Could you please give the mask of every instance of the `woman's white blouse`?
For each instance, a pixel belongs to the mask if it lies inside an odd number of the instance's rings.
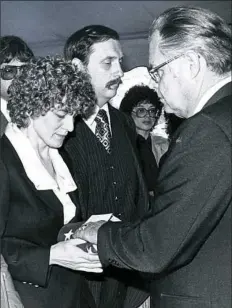
[[[68,194],[68,193],[77,189],[77,188],[67,166],[60,155],[57,149],[49,148],[49,152],[50,156],[56,176],[56,180],[53,179],[40,160],[26,135],[12,123],[8,123],[6,129],[5,134],[9,140],[16,151],[24,167],[26,173],[28,177],[35,186],[36,190],[53,190],[54,193],[63,205],[64,220],[64,224],[68,223],[71,219],[75,216],[76,208]]]

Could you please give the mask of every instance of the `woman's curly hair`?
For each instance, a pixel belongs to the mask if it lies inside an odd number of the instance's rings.
[[[130,115],[131,115],[133,108],[140,105],[142,102],[146,101],[152,104],[156,109],[156,124],[162,112],[162,105],[157,94],[154,90],[147,86],[143,85],[136,85],[132,87],[126,92],[124,97],[121,102],[120,106],[120,110]]]
[[[47,113],[49,110],[60,109],[67,111],[66,113],[80,115],[86,118],[92,113],[96,105],[96,96],[91,83],[89,75],[85,72],[80,70],[69,61],[65,61],[61,56],[47,56],[31,60],[27,65],[23,66],[20,73],[13,81],[9,89],[9,98],[7,106],[12,122],[17,124],[19,128],[24,128],[28,126],[29,122],[29,118],[36,118]]]

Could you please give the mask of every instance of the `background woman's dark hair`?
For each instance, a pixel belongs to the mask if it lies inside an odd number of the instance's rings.
[[[33,59],[34,55],[32,51],[24,41],[20,38],[16,36],[4,36],[0,38],[0,64],[4,63],[8,63],[14,59],[17,59],[22,62],[28,62],[32,57]]]
[[[146,101],[150,103],[156,108],[157,112],[157,120],[160,116],[162,111],[162,105],[160,101],[159,100],[157,93],[152,89],[147,86],[143,85],[138,85],[131,87],[126,93],[120,104],[120,111],[124,112],[130,115],[134,107],[143,102],[144,101]]]

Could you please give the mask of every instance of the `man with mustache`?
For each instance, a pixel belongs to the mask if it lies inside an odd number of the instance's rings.
[[[173,113],[184,120],[173,135],[167,152],[161,162],[156,187],[156,194],[150,216],[143,219],[138,224],[129,224],[108,222],[103,224],[99,222],[90,224],[77,231],[75,235],[91,243],[96,244],[100,260],[104,267],[112,266],[145,272],[153,274],[151,286],[151,301],[154,308],[230,308],[232,303],[231,284],[231,209],[232,202],[231,178],[231,150],[232,138],[231,134],[232,112],[231,48],[232,38],[231,27],[219,15],[200,7],[178,6],[166,10],[152,23],[149,39],[149,72],[156,84],[156,89],[167,113]]]
[[[68,153],[71,159],[73,174],[78,187],[80,210],[79,216],[85,222],[91,215],[112,213],[121,220],[125,222],[134,222],[148,210],[148,196],[141,170],[136,154],[136,134],[133,121],[127,116],[111,106],[108,102],[116,93],[123,74],[121,66],[123,55],[119,40],[119,36],[117,32],[107,27],[99,25],[91,25],[78,30],[69,37],[64,48],[65,58],[86,69],[90,76],[96,95],[98,105],[93,115],[87,119],[76,119],[74,134],[71,134],[64,146],[64,150]],[[98,307],[103,308],[129,308],[138,307],[148,295],[138,290],[127,295],[126,280],[128,276],[128,282],[135,281],[138,277],[129,277],[127,272],[110,268],[103,275],[86,274]],[[126,295],[130,302],[124,302]]]

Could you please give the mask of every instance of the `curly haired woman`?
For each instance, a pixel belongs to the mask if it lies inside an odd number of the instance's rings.
[[[78,241],[72,240],[57,243],[57,235],[62,226],[71,220],[77,219],[78,207],[75,194],[76,187],[68,168],[58,151],[68,133],[72,131],[74,118],[78,115],[88,116],[95,106],[96,99],[87,74],[79,70],[68,62],[59,57],[46,57],[31,61],[14,80],[9,89],[10,96],[8,103],[8,109],[13,123],[9,123],[1,140],[0,182],[0,225],[1,247],[2,253],[8,265],[15,287],[19,294],[25,308],[95,308],[92,297],[84,279],[77,271],[89,271],[102,272],[101,266],[97,255],[87,253],[78,246]]]

